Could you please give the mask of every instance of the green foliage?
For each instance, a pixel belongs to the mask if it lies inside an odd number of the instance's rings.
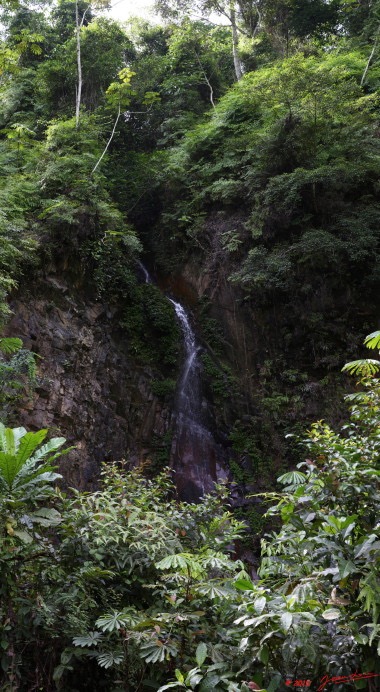
[[[287,336],[286,350],[290,357],[283,364],[285,371],[292,367],[291,354],[297,353],[304,371],[319,379],[321,368],[334,368],[347,357],[347,340],[341,340],[337,332],[354,333],[363,328],[360,305],[364,291],[374,305],[378,290],[378,231],[379,227],[378,166],[378,141],[375,124],[377,71],[375,62],[365,89],[359,86],[367,58],[361,50],[353,50],[346,43],[337,50],[301,52],[250,72],[221,99],[212,114],[186,135],[184,141],[172,151],[163,178],[164,210],[154,237],[154,252],[164,270],[192,261],[195,254],[201,265],[210,269],[209,295],[220,288],[220,275],[229,277],[237,296],[242,289],[248,322],[262,324],[263,338],[275,343],[276,359],[282,349],[282,337]],[[283,398],[289,395],[280,384],[277,389]]]
[[[119,72],[125,65],[125,61],[130,59],[134,56],[135,50],[130,41],[116,22],[103,17],[87,22],[81,31],[81,49],[82,67],[84,79],[83,88],[83,104],[88,111],[92,112],[98,107],[103,105],[105,101],[105,94],[110,84],[116,79]],[[62,33],[55,35],[55,47],[49,60],[43,61],[37,69],[36,82],[38,96],[45,118],[70,117],[73,112],[75,101],[76,67],[76,40],[74,34],[73,27],[65,29],[61,28]],[[75,4],[68,3],[74,10],[74,27],[75,25]],[[86,13],[86,17],[91,20],[91,13]],[[62,8],[65,3],[61,3]]]
[[[352,375],[358,375],[364,377],[368,377],[377,374],[380,368],[380,361],[370,358],[353,361],[348,363],[343,366],[342,371],[347,372]],[[364,345],[371,349],[378,349],[380,341],[380,331],[375,331],[367,336],[364,341]]]
[[[169,146],[175,143],[182,137],[186,130],[194,124],[202,113],[210,107],[212,98],[217,99],[233,81],[233,66],[230,54],[230,33],[220,26],[212,28],[199,21],[184,20],[181,24],[158,29],[143,23],[139,26],[136,40],[140,49],[131,67],[136,74],[135,82],[140,104],[146,92],[157,92],[159,97],[148,110],[137,107],[131,108],[131,124],[135,124],[137,138],[145,148],[157,142],[162,146]]]
[[[21,234],[22,227],[18,227],[15,217],[19,215],[19,210],[12,209],[12,205],[8,213],[4,212],[0,215],[0,325],[4,324],[4,320],[9,314],[9,309],[6,300],[8,293],[17,286],[17,280],[20,276],[22,266],[33,260],[33,255],[35,251],[36,245],[29,233]],[[4,201],[12,204],[13,200],[8,198],[7,193],[3,196],[0,188],[0,199],[2,196]]]
[[[0,340],[0,349],[4,354],[4,356],[0,355],[0,378],[1,382],[0,391],[0,416],[3,421],[7,420],[11,414],[23,397],[31,395],[36,384],[36,364],[35,355],[27,349],[23,349],[21,340],[16,338],[4,338]]]
[[[236,581],[235,588],[244,595],[237,607],[237,616],[227,629],[227,640],[230,646],[237,636],[240,642],[237,654],[243,669],[232,677],[231,689],[243,690],[242,676],[263,687],[275,689],[281,680],[293,679],[295,668],[298,676],[318,683],[327,671],[329,676],[348,676],[358,669],[378,672],[376,654],[379,646],[377,621],[379,612],[378,591],[375,585],[379,577],[377,504],[379,500],[377,416],[380,392],[379,380],[366,383],[366,390],[355,397],[350,420],[340,436],[321,421],[311,428],[307,442],[309,459],[301,464],[303,471],[288,472],[279,479],[285,487],[282,493],[265,494],[265,499],[274,503],[267,515],[281,521],[281,528],[263,539],[259,582],[242,579]],[[224,663],[229,656],[224,647]],[[212,667],[207,665],[206,679]]]
[[[11,355],[19,351],[22,347],[22,343],[21,339],[12,337],[0,338],[0,350],[3,354],[7,355]]]
[[[54,555],[54,547],[50,533],[63,521],[61,516],[52,503],[54,492],[53,483],[61,478],[53,465],[65,440],[61,437],[45,442],[47,430],[27,433],[24,428],[6,428],[0,423],[0,505],[2,517],[0,563],[2,577],[0,615],[1,627],[1,664],[3,689],[15,689],[22,669],[24,655],[34,641],[44,607],[41,597],[41,575]]]
[[[245,692],[254,683],[269,690],[292,675],[297,665],[298,674],[317,682],[323,675],[348,676],[357,670],[377,672],[376,653],[380,644],[377,624],[380,606],[378,594],[379,560],[378,504],[380,499],[378,460],[378,420],[380,381],[365,381],[365,390],[352,396],[351,418],[339,435],[323,422],[314,423],[306,440],[308,460],[279,478],[284,490],[262,496],[272,505],[266,514],[279,527],[263,539],[258,582],[252,582],[239,561],[231,560],[227,550],[245,528],[226,509],[224,487],[198,505],[179,504],[167,497],[172,488],[166,471],[152,483],[136,471],[126,473],[114,466],[104,468],[102,489],[94,493],[74,493],[73,497],[56,496],[49,484],[55,475],[50,469],[49,460],[54,459],[62,440],[53,440],[41,447],[47,432],[29,433],[22,429],[0,429],[2,451],[0,497],[6,507],[4,533],[6,540],[0,559],[8,566],[19,556],[20,569],[17,583],[7,576],[5,603],[12,603],[12,630],[6,629],[4,656],[6,677],[20,675],[48,686],[48,673],[36,678],[36,665],[43,645],[55,662],[54,679],[68,689],[96,664],[98,680],[110,686],[126,675],[131,685],[146,687],[149,680],[162,689],[177,687],[205,691],[212,686],[220,691]],[[17,597],[27,579],[30,592],[21,609]],[[34,605],[36,589],[43,608],[36,619]],[[32,650],[24,641],[35,640],[37,631],[39,645]],[[16,656],[8,657],[8,642]],[[7,553],[8,542],[18,550]],[[24,646],[23,661],[17,657]],[[54,549],[49,539],[55,534]],[[48,498],[52,504],[41,508]]]
[[[125,303],[121,323],[128,332],[131,352],[144,362],[154,364],[164,369],[169,367],[172,371],[177,364],[181,340],[180,330],[177,323],[172,305],[156,286],[152,284],[144,284],[136,287],[131,295],[133,303]]]
[[[379,331],[375,331],[367,336],[364,341],[364,345],[368,348],[373,349],[378,349],[380,345],[380,333]]]
[[[229,397],[230,399],[232,393],[236,391],[236,380],[228,366],[218,361],[210,355],[211,354],[206,352],[202,354],[201,359],[205,374],[212,394],[213,400],[216,405],[222,405]]]
[[[152,390],[155,395],[164,398],[173,397],[176,387],[176,381],[172,379],[168,379],[153,381],[152,384]]]
[[[51,462],[60,454],[50,455],[64,444],[64,438],[54,438],[41,447],[41,444],[47,436],[47,430],[41,430],[35,433],[27,433],[24,428],[10,429],[0,423],[0,484],[2,492],[9,493],[15,498],[20,493],[23,500],[28,499],[31,492],[33,501],[43,499],[51,493],[51,487],[47,483],[56,480],[59,476],[52,472]],[[49,455],[49,462],[39,463]],[[38,486],[41,482],[43,488],[41,492]]]
[[[76,685],[81,678],[83,667],[95,660],[100,667],[94,677],[112,684],[121,675],[127,675],[132,687],[142,680],[155,679],[157,688],[164,681],[168,664],[173,657],[182,663],[187,655],[192,661],[194,641],[205,642],[205,637],[196,633],[208,625],[201,605],[207,605],[207,617],[216,617],[221,599],[232,596],[232,591],[226,584],[239,567],[221,551],[238,535],[240,527],[223,506],[223,495],[206,498],[203,505],[179,505],[167,496],[172,487],[165,472],[152,483],[135,470],[127,475],[113,466],[104,469],[102,490],[92,494],[76,493],[72,499],[61,497],[62,520],[58,527],[59,540],[57,559],[50,569],[50,577],[43,587],[43,599],[49,619],[42,624],[41,636],[51,633],[49,648],[56,660],[62,645],[66,647],[56,668],[55,679],[68,688],[76,675]],[[204,645],[197,650],[198,662],[204,655]]]
[[[50,243],[53,247],[65,245],[65,253],[78,252],[85,258],[89,249],[89,243],[93,243],[94,249],[107,238],[123,239],[124,254],[129,250],[131,254],[141,247],[132,229],[126,224],[122,215],[110,198],[104,184],[104,178],[97,172],[92,176],[92,170],[101,153],[99,137],[100,133],[97,118],[82,116],[79,133],[74,119],[56,122],[48,127],[45,152],[40,163],[41,191],[43,197],[41,219],[48,229]]]

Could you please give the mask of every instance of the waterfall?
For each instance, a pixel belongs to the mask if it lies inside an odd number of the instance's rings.
[[[199,356],[201,349],[198,344],[187,313],[181,304],[169,298],[173,305],[183,333],[185,357],[177,388],[176,415],[175,427],[171,455],[171,462],[176,474],[175,480],[178,493],[181,499],[192,502],[197,501],[205,494],[213,490],[214,482],[226,476],[223,465],[225,455],[223,449],[215,440],[213,435],[205,423],[202,402],[202,383],[201,378],[202,370]]]
[[[138,265],[144,277],[145,283],[149,283],[148,284],[152,283],[152,280],[150,275],[148,271],[141,261],[139,260],[137,260]]]
[[[203,495],[212,491],[216,480],[225,479],[227,475],[223,467],[225,460],[225,452],[221,445],[217,443],[207,424],[203,403],[202,388],[202,365],[200,359],[201,348],[198,343],[188,315],[183,306],[172,298],[168,298],[174,308],[183,335],[184,355],[184,360],[177,384],[177,391],[173,424],[173,438],[170,457],[170,464],[175,472],[175,483],[179,497],[183,500],[191,502],[198,501]],[[149,273],[142,263],[138,262],[139,267],[146,283],[152,283]]]
[[[179,413],[186,415],[194,421],[199,418],[199,413],[201,405],[201,397],[199,375],[199,366],[198,355],[200,351],[200,347],[196,344],[195,335],[193,331],[188,317],[182,305],[170,298],[169,299],[173,305],[182,330],[184,340],[185,358],[178,386],[178,407]]]

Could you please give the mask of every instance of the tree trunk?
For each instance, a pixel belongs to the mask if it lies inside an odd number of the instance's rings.
[[[380,25],[379,25],[376,32],[373,47],[370,55],[364,70],[361,80],[360,85],[363,86],[365,82],[369,68],[372,62],[374,55],[375,54],[378,42],[380,30]]]
[[[120,118],[121,112],[121,106],[119,102],[118,112],[113,128],[111,135],[100,157],[97,162],[92,171],[92,175],[95,172],[101,162],[109,147],[111,143],[115,133],[118,122]]]
[[[233,58],[236,77],[237,81],[241,79],[243,74],[242,65],[239,57],[238,50],[238,31],[236,23],[236,16],[235,1],[231,0],[230,5],[230,17],[232,33],[233,53]]]
[[[80,112],[81,99],[82,87],[82,72],[81,55],[81,51],[80,32],[83,21],[81,22],[79,21],[79,17],[78,0],[76,0],[76,40],[77,62],[77,69],[78,77],[76,93],[76,128],[79,128]]]

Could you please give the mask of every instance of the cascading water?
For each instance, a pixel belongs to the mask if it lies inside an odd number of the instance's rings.
[[[141,261],[138,260],[137,262],[140,269],[144,277],[145,283],[152,283],[152,281],[150,275],[148,271]]]
[[[176,426],[171,453],[172,464],[176,474],[176,485],[179,496],[185,501],[196,501],[206,493],[212,491],[215,481],[226,476],[222,466],[224,454],[222,448],[216,442],[212,434],[205,425],[203,420],[202,407],[201,364],[199,358],[201,349],[197,342],[187,314],[182,305],[169,298],[173,305],[183,333],[184,339],[185,358],[178,384],[176,408]]]
[[[174,307],[176,314],[181,326],[184,339],[185,359],[178,387],[178,409],[181,414],[186,415],[195,421],[199,417],[200,399],[199,365],[198,356],[201,348],[196,344],[195,335],[190,324],[189,319],[182,305],[174,300],[169,298]]]
[[[177,392],[173,430],[173,439],[170,458],[170,463],[175,472],[175,481],[178,494],[182,500],[193,502],[198,500],[205,494],[213,490],[215,481],[226,477],[226,473],[223,468],[225,453],[222,447],[216,441],[205,423],[202,402],[201,363],[199,357],[201,349],[197,341],[188,316],[182,305],[178,302],[169,298],[173,306],[183,334],[185,356],[177,387]],[[139,266],[146,283],[153,283],[150,274],[140,261]]]

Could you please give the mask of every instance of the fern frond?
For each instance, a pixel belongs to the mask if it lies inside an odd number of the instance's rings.
[[[23,345],[22,339],[17,338],[5,337],[0,339],[0,351],[6,355],[10,355],[15,353],[21,349]]]

